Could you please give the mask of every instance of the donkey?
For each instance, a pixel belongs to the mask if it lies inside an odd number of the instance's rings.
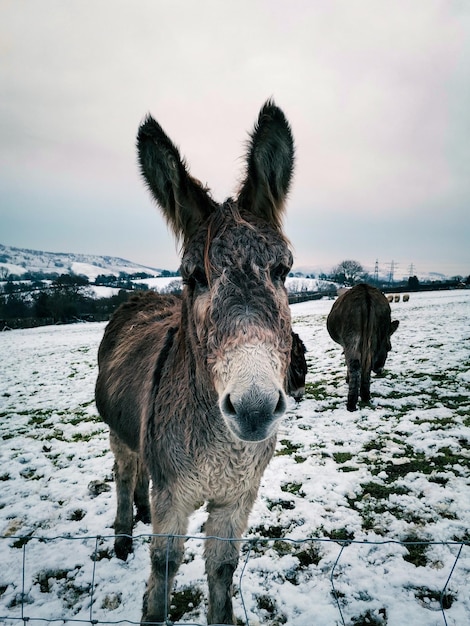
[[[388,353],[391,349],[390,336],[398,329],[399,321],[391,321],[391,311],[389,302],[381,291],[367,284],[359,284],[343,293],[336,300],[327,318],[327,329],[332,339],[343,347],[346,361],[348,389],[347,407],[348,411],[355,411],[360,392],[361,400],[365,402],[370,402],[370,386],[371,370],[378,374],[382,372]]]
[[[184,539],[190,514],[207,501],[205,556],[209,593],[207,624],[235,624],[232,606],[232,578],[238,562],[239,543],[258,492],[261,477],[274,452],[278,424],[286,409],[285,389],[292,344],[290,309],[284,282],[293,262],[292,254],[281,224],[294,167],[294,144],[290,126],[282,111],[270,100],[264,104],[248,143],[245,174],[236,197],[217,205],[209,193],[189,172],[176,147],[153,118],[148,115],[138,131],[137,144],[140,168],[147,185],[176,237],[182,242],[181,273],[184,285],[182,299],[170,296],[156,299],[150,294],[134,297],[117,311],[106,328],[98,353],[99,372],[96,387],[96,403],[102,419],[110,426],[110,444],[114,454],[117,498],[115,553],[124,560],[132,549],[133,500],[142,519],[151,516],[153,534],[150,550],[151,571],[143,601],[142,623],[167,623],[171,588],[183,557]],[[149,476],[151,480],[151,505],[147,500]]]
[[[298,403],[301,401],[305,393],[305,382],[308,369],[305,355],[307,350],[305,345],[298,334],[292,331],[292,340],[291,357],[287,375],[287,391],[294,399]]]

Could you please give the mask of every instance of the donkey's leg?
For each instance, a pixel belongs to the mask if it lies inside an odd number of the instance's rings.
[[[151,518],[149,498],[149,479],[148,474],[141,460],[139,459],[138,463],[136,483],[134,493],[134,501],[137,510],[136,521],[141,521],[147,524],[151,523]]]
[[[353,357],[349,357],[347,360],[348,377],[347,377],[349,388],[348,387],[347,410],[350,411],[355,411],[358,400],[361,375],[361,367],[359,358]]]
[[[209,602],[207,624],[236,624],[236,619],[233,613],[232,602],[232,587],[233,575],[238,564],[240,545],[239,541],[229,541],[223,538],[240,538],[246,528],[248,517],[257,494],[257,488],[252,491],[243,495],[236,503],[227,504],[211,502],[208,507],[209,515],[206,525],[206,532],[207,538],[205,548],[206,569],[209,589]],[[223,539],[214,539],[210,537],[219,537]]]
[[[114,524],[115,540],[114,546],[116,556],[124,561],[132,550],[133,507],[134,491],[136,483],[138,464],[138,456],[127,447],[111,430],[110,437],[110,445],[115,457],[114,470],[114,474],[116,486],[117,504],[117,510]],[[118,535],[128,535],[126,536],[116,536]]]
[[[175,576],[183,558],[184,552],[184,539],[176,537],[174,535],[185,535],[187,531],[188,518],[192,510],[173,500],[171,489],[159,490],[152,488],[152,514],[153,534],[166,536],[152,537],[150,548],[151,571],[143,601],[142,624],[149,622],[166,623],[169,611],[171,593]]]
[[[360,387],[360,396],[363,402],[370,402],[370,389],[371,373],[370,369],[367,371],[363,371],[362,373]]]

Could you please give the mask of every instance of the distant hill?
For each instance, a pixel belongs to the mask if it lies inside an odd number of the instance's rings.
[[[156,276],[160,275],[164,270],[151,267],[143,266],[118,257],[103,256],[72,253],[47,252],[13,247],[0,244],[0,278],[4,279],[11,274],[21,276],[28,272],[36,272],[64,274],[73,274],[85,276],[92,282],[99,274],[114,275],[118,276],[121,272],[132,274],[143,272]]]

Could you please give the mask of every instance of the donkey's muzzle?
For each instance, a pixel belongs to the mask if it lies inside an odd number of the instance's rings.
[[[221,401],[220,407],[228,426],[234,435],[241,440],[255,442],[265,440],[275,433],[278,421],[284,414],[287,406],[286,397],[282,389],[277,389],[270,392],[262,391],[256,388],[242,394],[236,393],[226,393]]]
[[[225,352],[223,358],[216,363],[214,370],[216,388],[219,394],[219,407],[227,426],[233,435],[243,441],[260,442],[274,435],[280,418],[284,415],[287,405],[287,401],[284,389],[285,369],[281,361],[279,350],[269,343],[242,344]]]

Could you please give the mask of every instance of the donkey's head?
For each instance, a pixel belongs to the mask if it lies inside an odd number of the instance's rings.
[[[292,264],[292,256],[281,226],[283,210],[293,171],[294,149],[290,127],[281,110],[269,100],[262,108],[249,143],[245,176],[236,199],[230,199],[221,205],[217,204],[202,185],[190,176],[178,151],[155,120],[149,116],[138,131],[138,147],[141,170],[149,188],[177,237],[182,240],[183,320],[192,349],[208,373],[213,390],[218,394],[219,407],[229,429],[237,438],[248,441],[260,441],[271,436],[286,408],[285,381],[290,356],[291,342],[290,312],[284,282]]]

